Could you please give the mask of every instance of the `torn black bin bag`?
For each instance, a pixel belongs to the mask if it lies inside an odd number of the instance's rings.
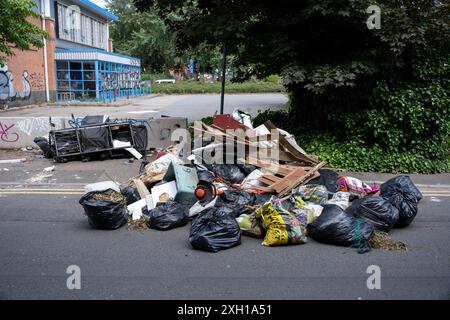
[[[245,178],[246,176],[244,172],[236,165],[232,164],[212,164],[212,169],[217,178],[218,177],[219,177],[233,184],[238,184],[242,182]]]
[[[239,245],[241,242],[241,231],[237,222],[233,216],[221,210],[217,207],[206,208],[201,214],[196,216],[192,222],[190,230],[189,241],[194,248],[200,250],[211,252],[217,252],[220,250],[227,249]]]
[[[261,206],[267,202],[269,202],[271,198],[274,195],[270,194],[256,194],[255,199],[256,197],[254,205],[256,205]]]
[[[91,127],[86,127],[82,129],[84,130],[79,130],[80,142],[81,147],[83,152],[105,151],[103,150],[106,149],[112,148],[109,136],[109,128],[106,126],[95,126]]]
[[[144,153],[147,148],[148,138],[148,134],[147,127],[144,125],[133,125],[131,128],[133,132],[134,138],[134,148],[141,153]]]
[[[93,228],[98,229],[106,229],[110,230],[117,229],[124,225],[127,221],[128,213],[126,207],[126,203],[124,198],[120,201],[116,202],[97,200],[91,199],[92,195],[105,192],[106,191],[93,191],[83,195],[79,202],[83,207],[86,214],[88,218],[89,223]]]
[[[254,205],[256,199],[254,194],[245,191],[241,189],[234,190],[225,190],[223,194],[217,199],[215,206],[218,207],[225,207],[229,208],[232,213],[234,217],[238,217],[243,214],[251,214],[254,210],[248,207]]]
[[[342,210],[339,206],[330,204],[331,205],[325,205],[320,216],[308,225],[308,235],[319,242],[336,245],[345,246],[358,249],[358,253],[364,253],[371,250],[368,242],[374,231],[373,225],[366,222],[362,218],[358,218]]]
[[[309,181],[308,184],[315,184],[322,185],[326,187],[328,191],[333,192],[333,193],[337,191],[337,185],[338,173],[332,170],[328,169],[319,169],[320,176]]]
[[[381,231],[388,232],[392,229],[394,225],[399,218],[399,213],[398,209],[393,206],[390,202],[386,200],[381,197],[365,197],[360,199],[355,200],[345,211],[357,217],[361,217],[367,222],[373,225],[376,229]]]
[[[418,211],[418,203],[422,198],[422,194],[414,184],[408,175],[400,175],[389,180],[380,186],[380,196],[387,200],[395,207],[399,210],[399,218],[394,226],[395,227],[406,227],[413,221]]]
[[[205,169],[201,169],[201,167],[197,166],[196,167],[197,170],[196,170],[199,181],[200,180],[206,181],[210,183],[213,183],[215,176],[214,178],[214,173],[213,173],[210,171]]]
[[[147,222],[147,226],[150,228],[163,231],[182,226],[186,225],[188,221],[189,208],[177,202],[173,201],[170,201],[162,203],[158,203],[154,209],[150,210],[148,214],[150,218]]]
[[[130,186],[126,186],[122,188],[121,189],[121,194],[125,197],[126,201],[126,204],[129,205],[138,201],[141,199],[137,189]]]
[[[247,176],[256,169],[257,169],[254,165],[248,164],[236,164],[241,170],[244,174],[246,176]]]
[[[36,143],[43,153],[44,157],[50,159],[48,158],[53,158],[53,151],[48,140],[46,138],[42,137],[35,137],[33,141],[34,141],[35,145]]]

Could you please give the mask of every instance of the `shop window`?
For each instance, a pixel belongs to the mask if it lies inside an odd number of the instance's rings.
[[[82,76],[84,76],[83,80],[88,81],[95,81],[95,72],[93,71],[84,71],[84,75]]]
[[[81,81],[71,81],[70,84],[71,90],[82,90],[83,88],[83,82]]]
[[[85,81],[84,84],[84,90],[95,90],[96,88],[96,86],[95,81]]]
[[[82,80],[82,72],[80,71],[71,71],[70,74],[70,79],[73,80]]]
[[[82,68],[82,63],[80,62],[70,62],[70,70],[81,70]]]
[[[58,81],[58,90],[68,90],[69,88],[69,82],[67,81]]]
[[[95,63],[93,62],[84,62],[83,65],[84,70],[95,70]]]
[[[66,61],[57,61],[56,64],[56,68],[59,70],[68,70],[68,62]]]
[[[68,80],[69,76],[69,75],[68,71],[57,71],[57,79],[60,80]]]

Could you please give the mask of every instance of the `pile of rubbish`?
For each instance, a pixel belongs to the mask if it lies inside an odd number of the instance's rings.
[[[389,238],[390,229],[409,226],[416,216],[422,195],[407,175],[401,175],[393,178],[380,185],[370,184],[350,176],[339,176],[337,172],[325,168],[325,162],[319,162],[317,156],[307,154],[296,142],[291,134],[275,127],[270,121],[254,129],[249,116],[237,110],[231,115],[215,116],[212,125],[203,124],[193,130],[214,137],[230,138],[235,147],[240,144],[248,148],[256,140],[258,148],[269,152],[277,146],[279,154],[276,165],[268,157],[251,155],[246,149],[242,158],[234,158],[232,163],[208,162],[202,152],[220,144],[230,143],[219,139],[212,139],[188,155],[189,162],[183,161],[180,148],[170,147],[155,154],[153,161],[146,164],[143,172],[130,179],[127,185],[120,185],[112,180],[86,185],[86,193],[80,200],[90,225],[98,229],[117,229],[125,225],[132,230],[154,229],[164,231],[190,224],[189,242],[194,249],[214,252],[240,245],[241,235],[261,239],[263,246],[306,244],[309,237],[322,243],[353,248],[360,253],[369,252],[372,248],[388,250],[407,250],[406,244]],[[244,138],[226,129],[240,129],[253,133],[252,139]],[[278,132],[276,140],[258,142],[258,136],[272,134]],[[225,151],[224,158],[230,155]]]

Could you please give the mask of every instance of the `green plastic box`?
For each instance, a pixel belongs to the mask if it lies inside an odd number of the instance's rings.
[[[197,200],[194,193],[198,183],[198,178],[197,173],[195,168],[185,166],[176,164],[172,162],[171,163],[163,179],[164,181],[169,182],[175,180],[177,188],[177,193],[175,197],[175,201],[187,205],[193,205]]]

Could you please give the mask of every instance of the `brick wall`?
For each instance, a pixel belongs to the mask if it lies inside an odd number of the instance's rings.
[[[44,62],[44,48],[33,48],[32,50],[26,51],[15,50],[15,55],[9,59],[4,67],[0,69],[0,108],[43,103],[46,101]],[[46,28],[51,37],[47,41],[47,58],[50,95],[50,99],[54,99],[55,91],[54,51],[55,43],[54,21],[51,19],[46,19]],[[41,27],[41,18],[30,18],[30,21]]]

